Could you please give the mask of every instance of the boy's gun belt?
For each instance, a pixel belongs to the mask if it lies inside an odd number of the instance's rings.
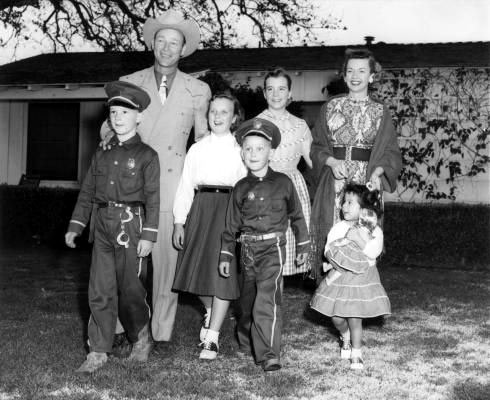
[[[363,161],[368,162],[370,158],[371,152],[371,148],[366,148],[350,146],[343,146],[339,147],[335,146],[333,148],[333,154],[336,159],[342,160]]]
[[[255,242],[268,240],[281,237],[284,236],[284,232],[274,232],[270,233],[261,235],[241,234],[239,239],[237,240],[240,242]]]
[[[142,202],[137,202],[139,201],[131,202],[111,201],[107,201],[109,202],[99,202],[94,204],[99,208],[113,207],[118,208],[125,208],[129,207],[130,208],[141,207],[145,204]]]

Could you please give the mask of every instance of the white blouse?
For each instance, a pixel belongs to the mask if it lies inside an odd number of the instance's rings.
[[[240,147],[231,133],[220,136],[211,133],[191,146],[186,156],[182,173],[176,193],[173,211],[174,219],[174,223],[179,223],[184,224],[191,207],[194,197],[194,191],[200,185],[234,186],[238,180],[246,176],[247,170],[242,160],[240,153]]]
[[[375,260],[381,253],[383,249],[383,232],[379,226],[376,226],[372,233],[373,239],[367,242],[363,252],[367,257],[370,265],[375,265]],[[329,248],[329,244],[334,241],[345,237],[348,231],[352,226],[347,221],[343,220],[333,225],[333,226],[328,234],[324,252],[326,253]]]

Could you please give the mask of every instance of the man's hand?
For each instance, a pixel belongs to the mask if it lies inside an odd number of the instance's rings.
[[[181,250],[183,249],[184,239],[184,228],[183,224],[179,223],[175,223],[173,232],[172,239],[173,244],[176,249]]]
[[[110,141],[114,134],[114,132],[111,127],[110,122],[107,118],[103,123],[100,130],[101,141],[98,145],[104,149],[102,150],[107,150],[109,141]]]
[[[137,253],[138,257],[142,257],[142,258],[147,256],[151,253],[153,246],[153,242],[146,240],[140,239],[137,246]]]
[[[300,266],[306,262],[308,256],[308,252],[303,252],[305,253],[298,254],[296,258],[297,266]]]
[[[74,241],[74,240],[79,234],[70,231],[65,234],[65,243],[68,247],[73,248],[77,247]]]
[[[230,275],[229,268],[230,270],[230,262],[226,261],[223,261],[219,263],[219,267],[218,267],[220,275],[226,278],[228,278]]]

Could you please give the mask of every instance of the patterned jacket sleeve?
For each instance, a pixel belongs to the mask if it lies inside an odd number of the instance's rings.
[[[74,210],[68,226],[68,232],[74,232],[80,235],[89,222],[93,206],[93,199],[95,195],[95,184],[94,171],[96,166],[96,162],[98,151],[91,160],[91,164],[82,184]]]
[[[291,180],[288,178],[289,184],[289,196],[287,202],[287,208],[288,216],[292,229],[295,234],[296,240],[296,249],[297,255],[309,251],[310,243],[308,230],[302,210],[301,203],[299,197],[295,188]]]
[[[313,165],[313,170],[317,183],[323,171],[327,167],[326,162],[329,157],[333,157],[333,149],[331,141],[331,135],[325,118],[328,101],[321,108],[312,131],[312,137],[313,139],[310,154]]]
[[[235,187],[230,198],[227,211],[225,226],[222,236],[222,240],[220,257],[220,261],[230,261],[235,255],[237,233],[239,233],[242,225],[242,219],[239,201],[239,190]]]
[[[384,136],[386,135],[386,145],[383,156],[380,159],[378,165],[383,167],[384,173],[382,176],[382,182],[383,190],[390,192],[395,192],[397,184],[397,179],[401,171],[402,165],[402,158],[400,149],[398,144],[397,135],[389,110],[385,107],[383,119],[383,125],[380,134]]]
[[[160,170],[158,154],[153,150],[151,150],[151,158],[144,168],[144,192],[146,216],[142,231],[141,239],[155,242],[157,238],[160,209]]]

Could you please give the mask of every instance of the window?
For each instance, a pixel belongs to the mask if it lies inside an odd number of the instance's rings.
[[[27,157],[27,175],[37,177],[43,180],[77,180],[78,168],[78,154],[80,107],[80,103],[29,103]]]

